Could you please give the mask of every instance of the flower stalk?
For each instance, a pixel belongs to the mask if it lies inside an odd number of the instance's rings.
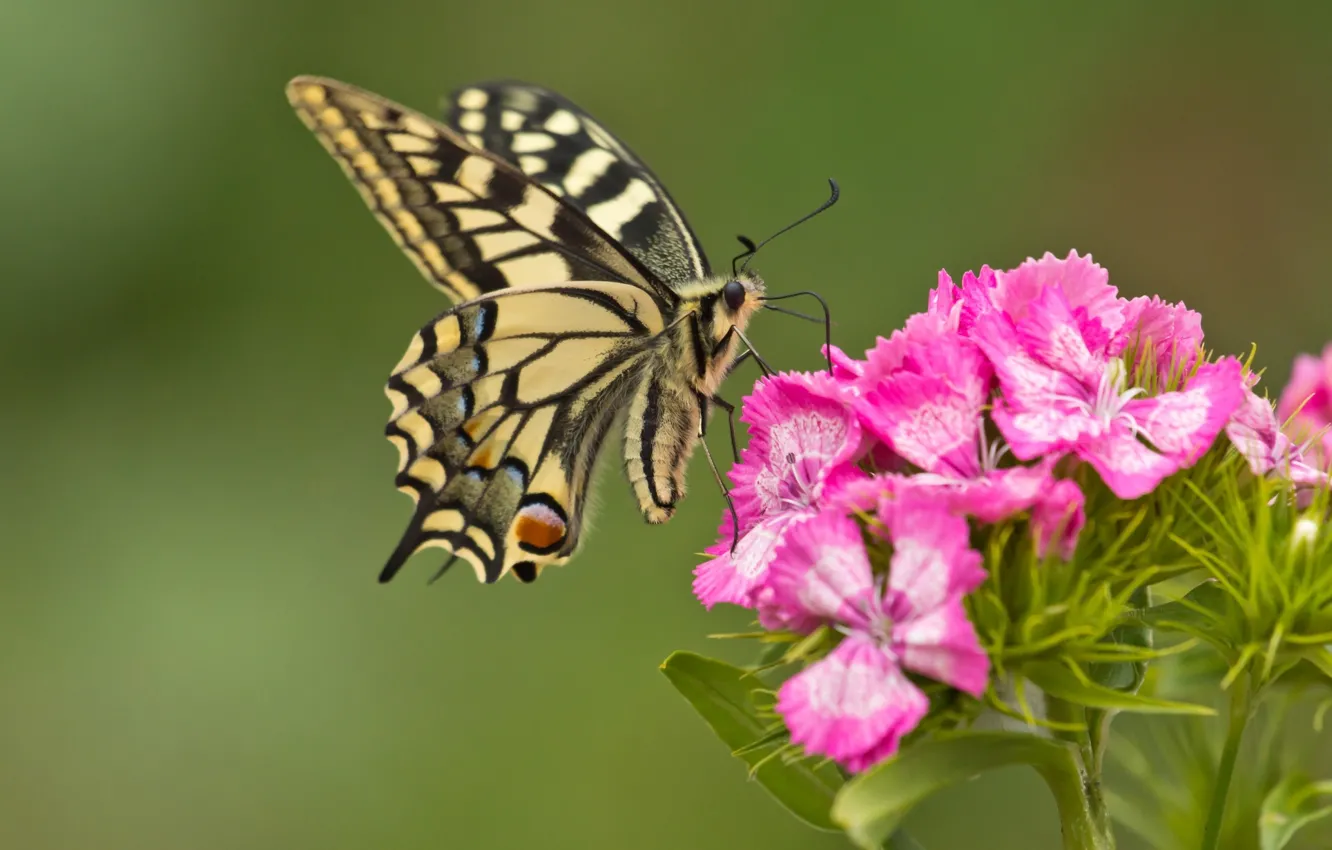
[[[1230,689],[1227,729],[1204,829],[1201,850],[1218,850],[1223,827],[1227,800],[1245,730],[1253,711],[1254,691],[1250,674],[1247,672],[1237,678]]]
[[[1077,754],[1077,776],[1076,789],[1079,800],[1075,806],[1071,794],[1066,788],[1061,794],[1069,799],[1060,801],[1061,792],[1055,792],[1066,850],[1112,850],[1115,846],[1112,824],[1102,791],[1100,741],[1108,731],[1109,715],[1065,700],[1046,696],[1046,718],[1058,724],[1053,735],[1072,744]],[[1058,781],[1068,785],[1068,777],[1059,776]]]

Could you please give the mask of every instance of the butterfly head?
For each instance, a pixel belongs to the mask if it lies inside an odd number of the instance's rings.
[[[754,312],[761,307],[764,294],[764,283],[755,273],[744,271],[724,282],[720,292],[719,312],[724,320],[729,320],[729,324],[738,325],[743,329]]]
[[[764,283],[758,275],[749,271],[742,271],[737,274],[719,277],[700,282],[692,292],[682,292],[688,300],[695,301],[699,329],[707,341],[714,345],[725,345],[729,338],[734,338],[733,327],[743,331],[756,311],[763,307],[765,292]]]

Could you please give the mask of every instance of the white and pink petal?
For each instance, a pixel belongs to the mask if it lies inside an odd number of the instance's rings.
[[[931,610],[952,596],[972,590],[985,579],[986,573],[981,565],[981,556],[969,547],[970,533],[966,520],[952,513],[945,501],[930,499],[918,490],[912,490],[887,505],[880,517],[888,530],[893,549],[890,561],[887,588],[884,599],[884,611],[895,621]]]
[[[1119,422],[1110,432],[1098,439],[1088,441],[1076,447],[1076,453],[1093,466],[1113,493],[1124,500],[1138,499],[1150,492],[1165,478],[1179,469],[1179,463],[1144,444],[1125,423]]]
[[[1182,466],[1192,465],[1209,448],[1244,399],[1246,389],[1242,376],[1242,365],[1234,357],[1200,366],[1181,391],[1165,393],[1151,398],[1131,400],[1124,406],[1123,413],[1131,417],[1141,434],[1159,451],[1173,459]]]
[[[727,603],[750,607],[754,606],[753,595],[763,582],[776,550],[790,526],[813,515],[813,511],[785,513],[765,518],[740,537],[734,551],[729,551],[735,539],[725,535],[707,551],[715,556],[695,567],[693,587],[695,595],[706,608],[710,609],[718,603]],[[729,525],[729,521],[723,524],[723,529]]]
[[[916,726],[929,710],[928,698],[907,678],[888,654],[865,635],[851,634],[827,656],[786,681],[779,691],[776,708],[790,732],[792,742],[801,746],[807,753],[829,757],[854,770],[864,770],[871,754],[877,761],[894,753],[901,738]]]
[[[760,613],[764,623],[781,623],[782,627],[806,633],[822,623],[837,623],[854,628],[867,628],[875,598],[875,582],[859,526],[854,520],[836,513],[826,512],[789,526],[768,567]]]
[[[989,657],[980,645],[973,626],[967,617],[959,596],[955,596],[926,613],[895,623],[892,634],[894,651],[905,668],[949,685],[977,697],[983,694],[987,686],[990,666]]]

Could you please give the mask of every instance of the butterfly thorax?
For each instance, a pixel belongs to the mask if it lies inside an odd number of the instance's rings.
[[[688,370],[677,366],[682,376],[688,374],[691,387],[707,399],[715,394],[740,350],[740,339],[754,313],[761,308],[765,289],[762,279],[753,273],[746,272],[736,276],[716,276],[685,285],[678,290],[681,300],[678,320],[672,328],[672,358],[675,363],[688,365]]]

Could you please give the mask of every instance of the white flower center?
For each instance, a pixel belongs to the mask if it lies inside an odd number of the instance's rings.
[[[1141,433],[1143,429],[1133,416],[1124,412],[1124,407],[1137,396],[1144,392],[1143,388],[1137,387],[1125,389],[1127,371],[1123,360],[1117,359],[1110,361],[1102,373],[1095,392],[1089,396],[1065,395],[1056,394],[1055,398],[1070,405],[1099,424],[1098,435],[1108,432],[1116,421],[1123,421],[1136,434]]]

